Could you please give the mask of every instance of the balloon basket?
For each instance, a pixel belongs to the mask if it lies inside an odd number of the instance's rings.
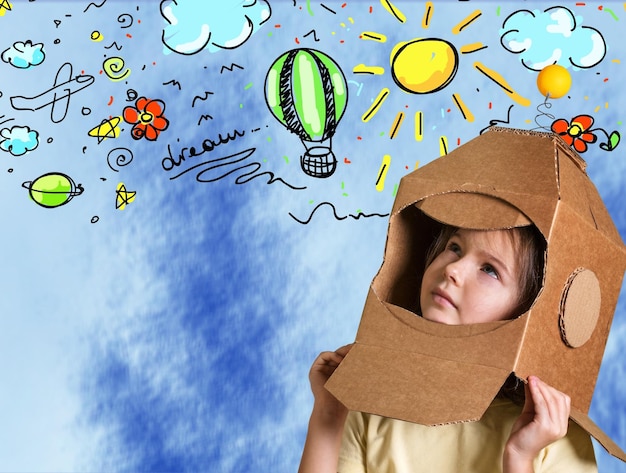
[[[307,149],[301,159],[301,165],[302,169],[307,175],[318,178],[326,178],[331,176],[335,172],[337,165],[337,160],[330,148],[317,146]]]

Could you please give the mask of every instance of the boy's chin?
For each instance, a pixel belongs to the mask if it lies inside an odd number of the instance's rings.
[[[459,323],[458,321],[454,321],[454,318],[451,316],[438,311],[428,311],[423,311],[421,316],[425,319],[431,322],[443,324],[448,325],[458,325]]]

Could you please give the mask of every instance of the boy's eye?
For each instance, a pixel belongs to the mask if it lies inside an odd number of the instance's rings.
[[[458,244],[453,242],[449,242],[447,248],[448,250],[453,252],[458,255],[462,254],[461,253],[461,248]]]
[[[496,279],[499,279],[499,275],[497,271],[493,266],[489,264],[485,264],[482,268],[483,269],[481,270],[490,276]]]

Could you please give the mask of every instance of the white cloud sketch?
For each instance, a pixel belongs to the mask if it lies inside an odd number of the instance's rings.
[[[501,31],[501,43],[506,50],[520,55],[520,60],[525,67],[532,70],[539,71],[550,64],[557,64],[575,69],[590,68],[600,63],[606,54],[606,44],[600,31],[588,26],[582,26],[582,17],[574,15],[568,8],[557,6],[541,11],[518,10],[505,19]]]
[[[246,42],[258,28],[269,19],[271,12],[269,4],[264,0],[226,0],[218,2],[206,2],[202,0],[163,0],[160,5],[161,13],[167,24],[163,30],[162,39],[165,55],[174,52],[185,55],[195,54],[205,49],[214,52],[224,49],[234,49]]]
[[[16,42],[9,48],[2,52],[1,58],[4,62],[8,63],[17,68],[23,69],[27,69],[31,67],[40,65],[45,60],[45,54],[42,43],[37,43],[33,44],[30,40],[23,42]]]
[[[28,126],[13,126],[15,127],[0,129],[0,149],[10,153],[15,156],[20,156],[25,154],[30,151],[34,150],[39,144],[38,132],[29,128]]]

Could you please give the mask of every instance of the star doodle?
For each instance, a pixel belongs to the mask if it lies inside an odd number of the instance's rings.
[[[117,186],[116,193],[116,209],[123,210],[127,204],[133,202],[136,196],[136,191],[127,191],[124,183],[120,182]]]

